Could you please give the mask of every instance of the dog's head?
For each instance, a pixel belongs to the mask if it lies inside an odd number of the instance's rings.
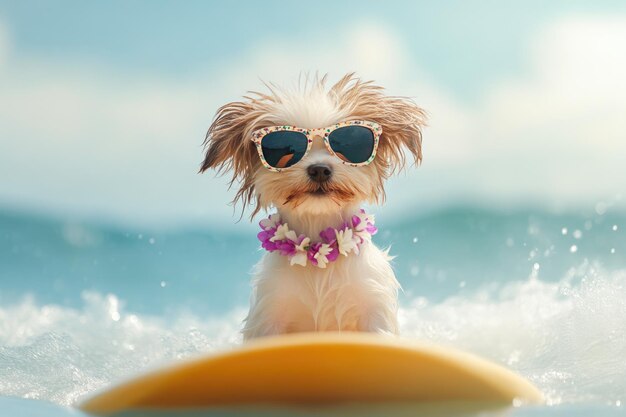
[[[385,95],[382,88],[370,82],[364,82],[349,73],[330,88],[326,88],[326,77],[314,80],[295,90],[286,90],[270,85],[268,94],[253,92],[242,101],[229,103],[219,109],[205,139],[206,155],[199,172],[212,168],[222,171],[232,170],[232,183],[241,185],[233,201],[254,205],[253,216],[262,208],[267,209],[272,206],[298,214],[322,214],[364,202],[381,202],[384,198],[384,181],[397,169],[401,169],[406,163],[405,149],[417,165],[421,160],[421,129],[425,121],[425,113],[410,99]],[[305,130],[310,140],[308,152],[295,164],[279,171],[268,169],[261,159],[263,152],[253,141],[253,132],[273,126],[294,126]],[[373,122],[382,128],[382,134],[378,137],[375,157],[367,165],[353,166],[338,152],[334,152],[322,128],[356,120]]]

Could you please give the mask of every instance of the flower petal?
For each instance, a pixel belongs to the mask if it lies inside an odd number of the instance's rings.
[[[290,258],[290,265],[292,265],[297,264],[302,266],[306,266],[307,262],[307,253],[305,252],[298,252]]]
[[[289,230],[285,233],[285,237],[291,241],[295,243],[297,243],[298,238],[294,230]]]

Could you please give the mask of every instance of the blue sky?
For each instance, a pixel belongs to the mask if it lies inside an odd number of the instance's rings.
[[[566,14],[582,14],[626,12],[626,3],[619,1],[608,2],[554,1],[446,1],[438,2],[416,1],[320,1],[313,3],[276,1],[221,2],[199,1],[133,1],[87,2],[77,1],[24,1],[0,2],[0,17],[10,29],[16,57],[42,56],[114,67],[126,72],[176,77],[183,77],[214,68],[222,60],[227,60],[239,55],[259,41],[296,36],[305,38],[332,39],[337,30],[357,22],[378,23],[392,29],[402,38],[410,42],[410,56],[438,82],[447,85],[463,98],[470,99],[495,78],[501,78],[524,70],[526,41],[538,28]],[[321,62],[318,69],[323,70],[324,66]]]
[[[261,86],[258,77],[281,84],[293,83],[301,70],[328,72],[333,81],[350,69],[387,87],[390,93],[411,96],[431,114],[431,126],[425,131],[425,165],[389,183],[389,213],[414,212],[462,202],[497,206],[541,205],[565,208],[620,204],[620,192],[626,189],[625,102],[623,75],[626,70],[626,3],[620,2],[525,1],[521,2],[470,1],[448,2],[329,2],[304,3],[267,1],[242,3],[137,1],[116,2],[46,1],[0,2],[0,205],[128,222],[164,224],[200,221],[231,225],[233,219],[224,180],[194,174],[201,157],[200,143],[217,107]]]

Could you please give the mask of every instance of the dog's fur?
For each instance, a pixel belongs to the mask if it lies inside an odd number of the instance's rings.
[[[284,90],[268,84],[269,94],[254,92],[243,101],[230,103],[221,107],[208,131],[205,142],[206,154],[200,172],[214,167],[221,171],[232,170],[232,184],[241,184],[234,201],[254,206],[252,217],[262,209],[268,210],[273,206],[291,229],[315,239],[323,229],[340,225],[357,211],[362,202],[379,203],[384,200],[384,181],[396,170],[405,166],[405,148],[417,165],[421,160],[421,130],[425,122],[425,113],[410,98],[386,96],[382,88],[370,82],[363,82],[353,74],[347,74],[327,90],[326,77],[309,80],[294,90]],[[339,330],[397,333],[397,292],[400,287],[389,264],[390,256],[370,242],[365,242],[358,255],[341,256],[324,269],[313,266],[290,265],[287,258],[276,253],[267,253],[256,267],[251,305],[243,331],[244,339],[291,332]],[[278,125],[290,125],[306,128],[320,128],[349,120],[367,120],[377,122],[383,129],[376,157],[370,165],[352,168],[328,153],[320,137],[314,138],[312,150],[297,165],[280,173],[272,172],[262,166],[254,144],[250,139],[253,131],[259,128]],[[333,173],[324,195],[312,194],[321,186],[308,178],[307,167],[318,162],[330,166]]]

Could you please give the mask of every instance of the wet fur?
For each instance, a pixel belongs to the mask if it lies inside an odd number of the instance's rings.
[[[326,88],[326,77],[307,79],[296,88],[289,90],[266,84],[270,93],[252,92],[241,101],[226,104],[219,109],[205,139],[206,154],[200,172],[214,167],[221,172],[232,171],[231,184],[240,186],[233,201],[243,203],[243,208],[252,205],[251,219],[261,210],[276,209],[291,228],[314,238],[327,226],[337,226],[350,217],[363,202],[380,203],[385,199],[384,181],[395,171],[405,166],[407,153],[416,164],[422,160],[421,130],[425,122],[425,113],[410,98],[386,96],[383,89],[372,82],[363,82],[353,74],[347,74],[330,88]],[[323,270],[315,266],[290,266],[286,258],[275,253],[267,253],[255,268],[254,288],[249,312],[243,331],[245,339],[273,334],[304,331],[345,330],[397,333],[397,293],[399,286],[389,263],[389,255],[367,242],[359,255],[342,256]],[[271,172],[261,165],[255,146],[250,140],[252,131],[264,127],[287,124],[305,128],[326,127],[342,121],[359,119],[377,122],[383,129],[376,158],[366,167],[353,167],[343,164],[326,150],[320,138],[315,138],[310,153],[293,167],[280,173]],[[329,182],[321,186],[309,180],[305,167],[317,163],[328,164],[334,172]]]

